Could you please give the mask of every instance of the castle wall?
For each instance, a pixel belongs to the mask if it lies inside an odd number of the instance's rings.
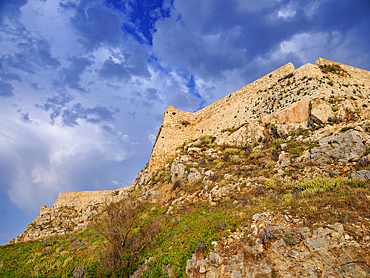
[[[319,58],[315,61],[317,66],[328,64],[341,66],[340,67],[343,69],[348,73],[350,74],[351,79],[353,79],[353,82],[358,84],[362,84],[365,86],[370,86],[370,73],[369,71],[354,67],[336,62],[324,59],[325,58]]]
[[[52,208],[47,209],[48,212],[51,209],[56,209],[64,207],[73,207],[77,211],[78,211],[91,205],[94,206],[101,204],[109,203],[113,201],[122,199],[122,195],[125,195],[127,191],[131,188],[131,186],[115,190],[86,191],[68,192],[59,193],[59,194]]]
[[[289,63],[269,74],[264,76],[233,93],[202,109],[194,113],[185,112],[178,110],[171,106],[165,111],[163,122],[157,137],[149,162],[149,172],[153,171],[161,167],[166,164],[167,160],[175,155],[176,148],[185,142],[193,140],[203,135],[212,135],[220,133],[222,130],[232,127],[238,127],[252,120],[257,118],[249,108],[254,101],[258,98],[258,91],[267,89],[274,84],[280,79],[295,71],[293,63]]]
[[[350,75],[348,76],[330,76],[339,84],[347,82],[357,83],[365,88],[370,86],[370,75],[368,71],[319,58],[315,65],[307,64],[295,70],[293,63],[289,63],[266,75],[225,97],[194,113],[180,111],[171,106],[165,111],[163,122],[158,134],[149,162],[149,172],[155,171],[166,164],[168,159],[175,156],[177,147],[187,141],[191,141],[205,135],[213,136],[219,134],[226,129],[237,128],[243,125],[257,120],[268,121],[275,115],[277,119],[283,122],[298,123],[307,123],[311,108],[310,100],[314,97],[323,98],[330,96],[335,88],[322,81],[325,75],[318,66],[326,64],[338,65]]]

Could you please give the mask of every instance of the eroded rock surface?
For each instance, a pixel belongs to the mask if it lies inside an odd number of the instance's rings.
[[[339,160],[340,162],[357,161],[362,157],[368,147],[363,143],[360,133],[352,129],[347,132],[333,135],[323,138],[318,141],[320,147],[316,147],[311,150],[311,159],[319,163],[330,162],[334,160]]]
[[[360,244],[344,232],[343,224],[337,223],[311,231],[308,227],[293,228],[282,225],[272,225],[270,230],[275,231],[274,238],[266,245],[262,245],[261,240],[254,237],[252,232],[257,230],[256,225],[251,226],[252,234],[247,241],[244,233],[234,233],[231,238],[215,245],[215,250],[210,252],[205,259],[193,255],[192,259],[187,262],[186,272],[189,278],[209,278],[244,277],[248,278],[263,277],[359,277],[370,277],[370,257],[366,249],[368,245]],[[256,242],[251,246],[246,242]],[[232,252],[226,252],[229,248]]]

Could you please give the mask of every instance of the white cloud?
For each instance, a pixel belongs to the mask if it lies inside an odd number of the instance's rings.
[[[154,145],[156,139],[156,135],[154,134],[150,134],[149,133],[148,138],[152,145]]]
[[[292,17],[294,17],[296,14],[296,4],[293,4],[291,1],[289,4],[285,6],[281,9],[278,12],[278,17],[281,17],[285,19]]]
[[[306,14],[309,19],[312,19],[318,10],[323,1],[321,0],[312,0],[309,4],[305,6],[304,10]]]
[[[13,203],[24,209],[37,210],[42,201],[49,206],[53,203],[57,194],[62,191],[71,191],[82,190],[87,187],[93,188],[95,186],[103,187],[110,183],[104,170],[100,170],[101,166],[124,161],[134,154],[133,150],[127,149],[113,138],[105,133],[96,125],[88,123],[83,123],[77,128],[62,127],[58,125],[53,126],[41,123],[37,125],[25,124],[17,120],[2,117],[0,121],[3,131],[0,135],[0,163],[6,162],[12,166],[12,173],[2,173],[10,176],[10,182],[5,189]],[[96,184],[83,184],[96,180]]]
[[[319,57],[323,55],[330,49],[334,49],[340,44],[341,40],[341,36],[340,32],[319,32],[313,33],[307,32],[295,35],[289,40],[284,41],[280,43],[280,49],[271,56],[276,57],[280,55],[285,55],[289,53],[293,53],[297,56],[303,61],[308,61],[306,60],[315,61]]]

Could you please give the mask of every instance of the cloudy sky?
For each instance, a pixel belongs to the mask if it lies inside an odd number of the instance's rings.
[[[37,216],[42,205],[52,206],[59,192],[86,190],[114,189],[129,185],[148,161],[154,140],[161,123],[165,109],[170,105],[185,111],[195,111],[238,89],[288,62],[292,62],[298,67],[322,57],[370,70],[370,1],[363,0],[131,0],[0,0],[0,244],[4,244],[24,231],[27,225]]]

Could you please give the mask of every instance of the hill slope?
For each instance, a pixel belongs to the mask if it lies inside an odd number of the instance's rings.
[[[185,113],[171,107],[167,109],[149,162],[130,188],[98,193],[69,193],[60,197],[51,209],[42,208],[40,215],[20,237],[0,249],[0,274],[5,277],[23,276],[36,277],[99,277],[116,275],[126,277],[368,277],[370,273],[370,111],[370,73],[319,58],[316,65],[306,65],[296,70],[289,64],[196,113]]]

